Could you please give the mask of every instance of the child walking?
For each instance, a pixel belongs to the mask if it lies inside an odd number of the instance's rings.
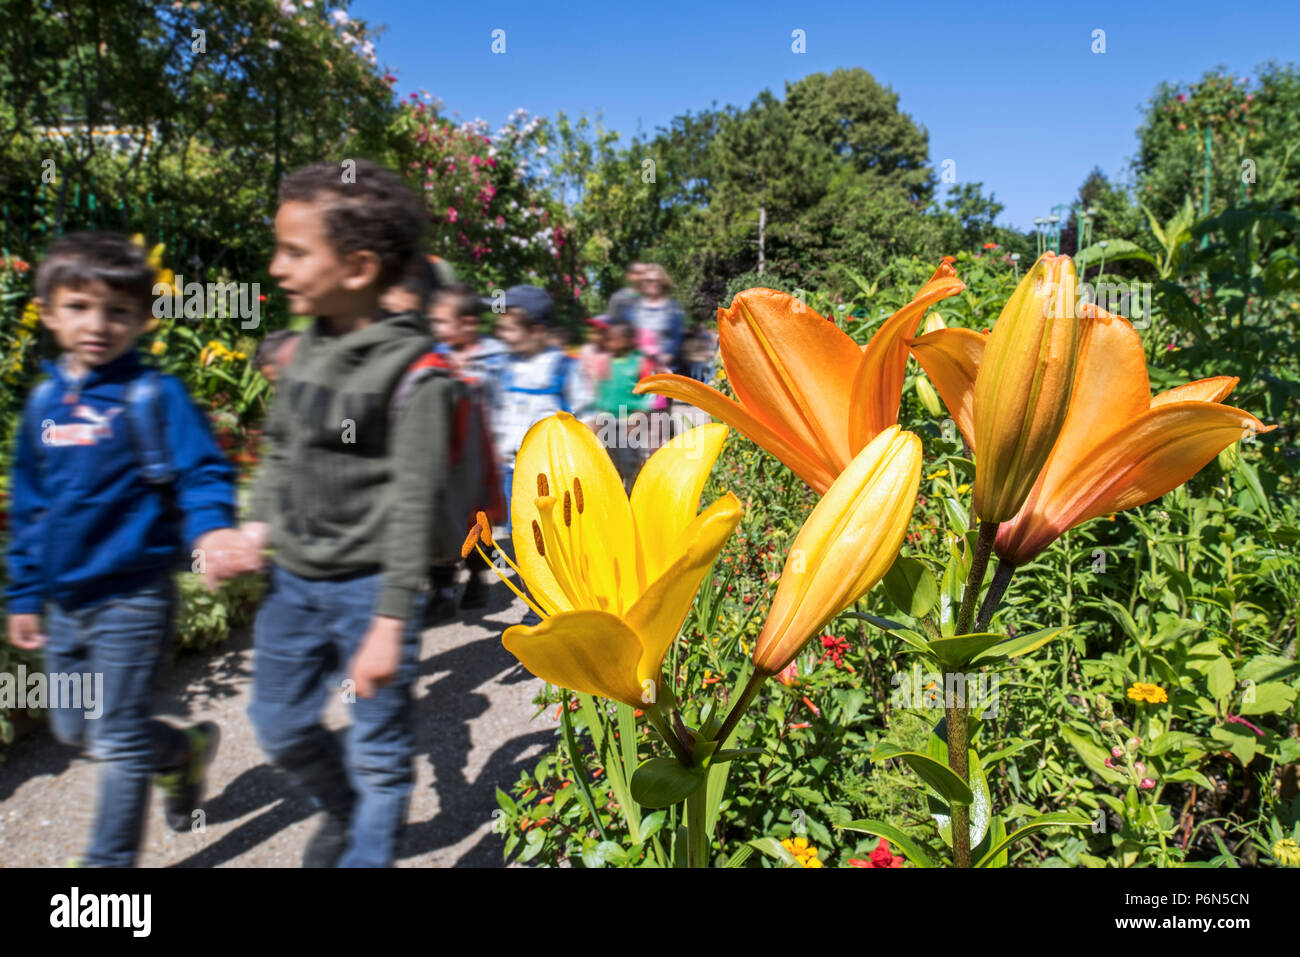
[[[581,391],[577,363],[563,352],[547,344],[547,333],[551,325],[553,306],[549,295],[537,286],[515,286],[505,292],[505,312],[499,324],[498,335],[510,350],[509,361],[503,373],[493,418],[494,440],[501,468],[508,523],[506,533],[510,534],[509,517],[515,459],[524,437],[533,424],[558,411],[572,411]]]
[[[49,689],[94,679],[79,695],[55,696],[49,714],[52,733],[63,743],[87,748],[101,764],[91,843],[78,865],[127,868],[135,862],[143,832],[151,774],[163,789],[165,820],[174,831],[190,830],[201,798],[205,773],[216,752],[220,729],[210,721],[181,729],[151,717],[155,684],[171,641],[176,598],[171,575],[183,553],[203,569],[208,585],[258,567],[260,559],[253,545],[234,528],[234,472],[213,439],[205,419],[179,380],[147,366],[134,347],[151,313],[154,274],[142,251],[121,234],[82,232],[55,241],[38,271],[36,303],[61,352],[24,405],[13,461],[7,596],[9,641],[21,649],[43,648]]]
[[[479,324],[484,305],[467,284],[455,283],[439,291],[433,298],[430,310],[437,351],[451,365],[455,375],[465,386],[477,417],[490,426],[494,399],[510,354],[505,345],[493,337],[480,335]],[[429,617],[436,622],[455,615],[454,577],[460,561],[433,566],[430,579],[435,592],[430,601],[435,605]],[[482,608],[487,606],[489,586],[486,573],[488,569],[477,551],[462,560],[470,575],[458,606],[461,610]],[[483,471],[486,480],[494,483],[492,489],[482,489],[484,503],[494,503],[483,509],[498,523],[506,521],[504,502],[499,489],[499,468],[494,461],[488,461]],[[489,444],[481,450],[486,458],[493,459],[496,453]]]
[[[393,400],[409,369],[433,345],[424,316],[411,312],[389,314],[380,307],[381,293],[405,276],[418,247],[424,220],[419,201],[391,172],[369,161],[356,161],[355,182],[344,182],[337,164],[323,163],[297,170],[281,181],[271,273],[288,295],[291,312],[316,317],[301,337],[292,365],[283,371],[265,430],[271,448],[255,491],[249,536],[274,548],[270,587],[255,622],[251,720],[262,748],[325,812],[304,854],[303,866],[388,866],[395,857],[412,785],[411,690],[416,674],[435,502],[442,493],[448,444],[450,378],[432,374],[397,401]],[[345,749],[319,722],[329,694],[339,694],[351,707]]]
[[[637,395],[632,391],[638,381],[655,370],[654,361],[636,348],[636,331],[630,321],[617,319],[609,322],[605,335],[609,355],[605,377],[598,382],[596,406],[599,411],[597,433],[605,444],[629,494],[653,443],[651,418],[648,414],[654,397],[649,395]]]

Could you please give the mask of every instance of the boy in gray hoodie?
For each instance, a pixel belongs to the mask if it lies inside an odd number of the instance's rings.
[[[245,533],[274,550],[269,589],[254,627],[255,659],[250,717],[262,747],[326,812],[306,851],[303,866],[389,866],[395,855],[412,783],[411,688],[416,674],[432,526],[445,479],[451,396],[448,377],[429,376],[397,403],[393,397],[409,366],[432,347],[426,320],[413,313],[387,315],[380,306],[381,293],[402,276],[417,252],[424,218],[419,202],[392,173],[368,161],[355,161],[354,173],[328,162],[298,170],[281,181],[271,274],[288,295],[291,312],[316,316],[281,375],[265,430],[270,445]],[[346,749],[319,722],[329,694],[339,694],[351,707]]]

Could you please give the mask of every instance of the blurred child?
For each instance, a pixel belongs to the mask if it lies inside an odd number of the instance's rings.
[[[459,283],[439,292],[432,301],[430,312],[438,351],[449,359],[463,380],[475,383],[487,390],[493,389],[509,360],[509,349],[498,339],[480,334],[480,317],[484,309],[483,301],[472,292],[469,286]]]
[[[249,535],[274,547],[269,590],[255,621],[252,701],[248,712],[265,753],[326,812],[303,857],[304,866],[387,866],[395,856],[412,784],[411,690],[418,668],[419,641],[436,506],[444,482],[450,422],[448,397],[455,381],[441,375],[427,377],[398,404],[394,398],[412,365],[433,346],[423,314],[384,312],[380,294],[406,276],[425,224],[421,203],[391,172],[369,161],[357,161],[354,182],[341,182],[337,164],[323,163],[299,169],[281,180],[271,273],[288,295],[291,312],[316,318],[303,332],[293,364],[283,374],[264,429],[271,446],[255,489]],[[345,751],[319,722],[329,694],[341,694],[352,712]]]
[[[607,346],[607,338],[609,323],[607,317],[599,316],[588,320],[589,339],[578,352],[577,359],[579,365],[581,398],[577,403],[573,414],[595,431],[598,427],[596,419],[596,397],[599,383],[608,376],[610,355]]]
[[[99,788],[90,847],[80,862],[84,866],[127,867],[134,863],[142,835],[151,774],[164,789],[164,815],[172,830],[189,831],[219,739],[219,727],[208,721],[182,730],[151,717],[154,686],[171,643],[176,599],[172,575],[183,549],[202,563],[208,585],[261,565],[256,547],[234,528],[234,471],[213,440],[206,420],[179,380],[145,365],[134,346],[150,317],[154,274],[141,251],[125,237],[111,233],[72,233],[54,242],[38,272],[36,301],[43,321],[63,351],[25,404],[15,444],[6,591],[9,641],[23,649],[44,648],[49,688],[68,688],[70,679],[93,679],[81,695],[55,696],[49,713],[51,729],[60,742],[87,748],[100,763]]]
[[[435,296],[452,282],[450,271],[442,260],[435,256],[415,255],[400,278],[385,290],[380,297],[380,306],[387,313],[395,315],[409,313],[424,315],[430,311]]]
[[[278,380],[280,370],[287,367],[292,360],[300,334],[294,330],[281,329],[267,334],[259,344],[254,356],[254,367],[274,386]]]
[[[605,339],[609,350],[608,373],[598,384],[596,404],[600,417],[598,431],[629,493],[652,444],[651,424],[648,414],[653,396],[634,394],[633,388],[643,376],[651,374],[655,368],[654,361],[636,348],[636,331],[628,320],[615,320],[609,323]]]
[[[479,324],[484,305],[467,285],[458,283],[443,289],[434,297],[430,308],[437,350],[452,366],[458,379],[465,384],[480,416],[489,424],[495,396],[510,354],[506,346],[494,338],[480,335]],[[452,617],[455,613],[454,578],[459,562],[435,565],[430,571],[433,588],[431,620],[437,621]],[[463,561],[470,575],[460,601],[460,609],[477,609],[487,605],[489,583],[484,574],[487,570],[478,552],[473,552]],[[483,471],[490,481],[500,482],[498,466],[493,462]],[[494,490],[484,490],[488,501],[495,494]],[[493,517],[502,522],[506,520],[503,514]],[[489,447],[485,453],[494,455]]]
[[[548,345],[547,334],[552,322],[553,305],[549,295],[537,286],[515,286],[505,292],[505,310],[498,327],[498,336],[510,351],[509,361],[504,371],[493,414],[493,432],[500,465],[507,511],[507,534],[509,534],[509,513],[515,458],[525,435],[534,423],[558,411],[571,411],[580,389],[576,362],[563,352]]]

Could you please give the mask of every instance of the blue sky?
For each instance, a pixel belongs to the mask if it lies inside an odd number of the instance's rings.
[[[1068,5],[1061,3],[866,2],[847,4],[804,2],[649,3],[415,2],[409,0],[359,0],[350,6],[352,15],[389,28],[376,41],[380,61],[399,75],[399,94],[425,87],[464,119],[485,118],[496,128],[517,106],[546,115],[602,112],[605,125],[629,136],[639,128],[648,132],[686,110],[748,103],[765,87],[781,93],[787,81],[841,67],[862,66],[900,95],[899,107],[929,132],[931,163],[952,159],[958,181],[981,181],[1007,207],[999,222],[1024,229],[1053,205],[1073,199],[1082,180],[1096,164],[1112,177],[1123,174],[1135,149],[1140,110],[1162,80],[1188,83],[1219,64],[1244,77],[1268,59],[1300,60],[1300,3],[1290,0],[1218,3],[1139,0]],[[494,29],[506,30],[506,54],[490,52]],[[806,53],[792,53],[792,31],[805,31]],[[1093,30],[1105,30],[1105,53],[1092,53]]]

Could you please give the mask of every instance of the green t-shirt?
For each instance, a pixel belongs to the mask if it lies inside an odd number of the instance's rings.
[[[597,402],[598,411],[616,413],[622,408],[629,412],[650,410],[654,395],[635,395],[632,390],[640,378],[651,373],[653,369],[649,359],[641,353],[634,350],[623,357],[611,356],[609,366],[609,375],[599,383]]]

